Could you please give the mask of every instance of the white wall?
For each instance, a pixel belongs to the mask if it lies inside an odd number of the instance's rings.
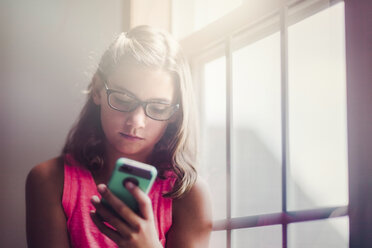
[[[67,133],[78,114],[85,99],[82,92],[90,81],[94,68],[102,53],[116,34],[127,29],[129,25],[129,1],[113,0],[81,0],[77,1],[69,0],[1,0],[0,6],[0,156],[1,160],[0,175],[0,247],[26,247],[24,186],[28,171],[35,165],[50,158],[57,156],[60,152]]]
[[[165,30],[170,31],[171,8],[172,2],[171,0],[132,0],[130,4],[132,16],[131,14],[130,19],[130,26],[133,27],[139,25],[150,25]]]

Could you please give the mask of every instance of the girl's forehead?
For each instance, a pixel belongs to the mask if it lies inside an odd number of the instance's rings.
[[[135,95],[139,98],[144,100],[149,99],[164,99],[169,101],[173,101],[175,88],[172,76],[167,72],[163,70],[158,69],[154,69],[144,68],[139,66],[127,65],[122,65],[114,71],[108,79],[110,88],[118,90],[125,90],[130,92]]]

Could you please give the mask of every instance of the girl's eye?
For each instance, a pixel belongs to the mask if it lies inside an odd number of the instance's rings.
[[[164,112],[169,111],[167,110],[171,107],[169,105],[158,103],[152,103],[148,105],[149,108],[151,112],[163,113]]]
[[[136,100],[131,97],[127,95],[119,93],[112,93],[110,96],[110,104],[115,108],[120,110],[127,111],[131,109],[133,104],[136,104]]]
[[[133,101],[133,98],[130,97],[124,94],[113,93],[112,96],[113,101],[117,103],[129,103]]]

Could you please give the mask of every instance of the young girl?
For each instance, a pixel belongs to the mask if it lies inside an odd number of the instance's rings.
[[[104,54],[90,85],[88,99],[75,126],[70,132],[63,150],[61,156],[35,166],[28,175],[26,186],[27,239],[29,247],[174,247],[207,247],[212,226],[209,196],[205,184],[197,175],[195,167],[196,161],[196,124],[191,79],[187,63],[181,52],[178,44],[167,33],[145,26],[140,26],[119,35]],[[121,156],[154,165],[158,170],[158,176],[148,196],[132,183],[124,185],[137,201],[140,209],[138,215],[134,212],[110,192],[106,185],[113,171],[116,160]],[[103,197],[117,213],[117,216],[106,209],[100,202]]]

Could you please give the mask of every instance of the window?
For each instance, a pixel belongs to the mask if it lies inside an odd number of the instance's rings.
[[[173,32],[176,37],[182,38],[188,35],[193,32],[197,31],[230,12],[234,9],[238,7],[242,4],[243,0],[228,0],[230,1],[222,0],[172,0],[172,13],[174,13],[172,20]]]
[[[343,4],[338,4],[313,15],[293,25],[288,28],[288,90],[289,114],[289,149],[288,206],[288,210],[295,210],[308,209],[316,207],[339,206],[348,204],[347,154],[346,99],[346,83],[344,19],[344,11]]]
[[[348,247],[349,219],[347,212],[348,202],[346,90],[345,68],[344,5],[343,1],[289,1],[284,4],[280,1],[267,0],[263,1],[242,1],[238,8],[225,8],[231,12],[186,37],[182,41],[190,60],[198,91],[201,117],[202,147],[201,151],[203,174],[210,185],[214,210],[214,230],[210,247]],[[183,27],[177,23],[178,33],[190,33],[192,29],[179,30]]]

